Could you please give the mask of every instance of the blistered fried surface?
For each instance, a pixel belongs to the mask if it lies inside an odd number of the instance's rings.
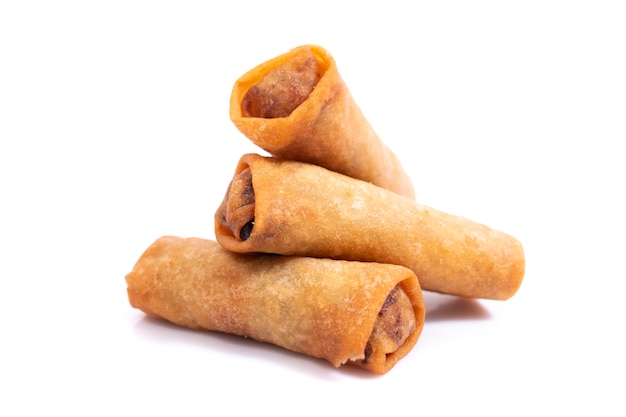
[[[169,236],[158,239],[146,250],[126,278],[130,304],[146,313],[189,328],[219,331],[248,337],[326,360],[335,366],[350,363],[377,373],[385,373],[414,346],[421,332],[425,312],[419,284],[413,272],[401,266],[314,258],[265,255],[241,255],[223,249],[217,242],[194,238],[184,239]],[[387,350],[387,346],[378,347],[378,340],[369,339],[382,307],[389,294],[399,284],[411,301],[414,314],[403,318],[417,324],[413,332],[391,353],[370,357],[366,363],[352,363],[364,359],[368,341],[375,351]]]
[[[451,214],[423,205],[366,182],[358,180],[309,164],[250,154],[243,156],[239,165],[250,168],[255,195],[254,226],[246,241],[234,236],[232,230],[216,223],[216,239],[226,248],[238,252],[260,252],[387,263],[406,266],[415,272],[423,289],[460,296],[504,300],[514,295],[520,286],[525,272],[525,256],[521,243],[511,235],[463,217]]]

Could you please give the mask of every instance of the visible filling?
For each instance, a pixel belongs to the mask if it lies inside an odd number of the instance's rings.
[[[365,358],[361,360],[361,363],[366,364],[373,354],[379,355],[383,354],[386,355],[395,352],[406,340],[416,327],[415,316],[413,306],[409,298],[401,287],[397,285],[388,296],[380,310],[372,332],[365,349]]]
[[[254,224],[255,206],[255,196],[252,181],[252,175],[250,169],[246,168],[234,177],[229,186],[226,194],[222,203],[218,209],[216,218],[221,225],[232,231],[233,235],[242,240],[247,240],[250,236],[252,232]]]
[[[289,116],[311,93],[321,78],[322,70],[314,55],[310,49],[303,49],[292,58],[292,59],[268,72],[259,82],[248,90],[242,102],[242,112],[245,117],[276,118]]]

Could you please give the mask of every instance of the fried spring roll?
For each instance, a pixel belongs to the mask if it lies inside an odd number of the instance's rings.
[[[162,318],[184,327],[230,333],[277,345],[289,350],[324,359],[336,367],[345,364],[361,367],[378,374],[384,374],[412,349],[419,337],[424,323],[425,311],[420,287],[414,273],[409,269],[395,265],[261,254],[243,255],[225,250],[215,241],[201,239],[164,236],[153,243],[143,254],[126,278],[130,304],[149,315]]]
[[[351,178],[315,165],[246,153],[240,160],[233,179],[222,203],[215,214],[215,232],[218,242],[227,249],[237,252],[261,252],[387,263],[406,266],[415,272],[423,290],[476,298],[507,299],[515,293],[521,284],[525,268],[524,252],[521,243],[510,235],[462,217],[439,211],[366,182]]]
[[[412,183],[396,156],[381,140],[357,105],[339,73],[333,57],[323,48],[313,45],[304,45],[259,65],[238,79],[233,88],[230,101],[230,117],[235,126],[255,144],[277,157],[311,163],[372,183],[410,198],[415,198]]]

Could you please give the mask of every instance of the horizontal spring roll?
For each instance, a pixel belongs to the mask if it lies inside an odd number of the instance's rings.
[[[228,251],[212,240],[165,236],[155,241],[142,255],[126,279],[130,304],[149,315],[162,318],[184,327],[224,332],[248,337],[293,351],[324,359],[336,367],[346,364],[354,365],[378,374],[384,374],[412,349],[421,334],[425,313],[421,290],[415,274],[409,269],[395,265],[261,254],[243,255]]]
[[[233,87],[230,100],[230,117],[235,126],[255,144],[277,157],[311,163],[372,183],[410,198],[415,198],[412,183],[396,156],[381,140],[357,105],[339,73],[334,59],[324,48],[313,45],[303,45],[257,66],[239,78]]]
[[[260,252],[387,263],[406,266],[416,273],[422,289],[461,296],[503,300],[511,297],[521,284],[525,268],[524,252],[521,243],[510,235],[462,217],[439,211],[366,182],[351,178],[315,165],[250,154],[241,157],[223,202],[215,213],[215,233],[218,242],[227,249],[237,252]]]

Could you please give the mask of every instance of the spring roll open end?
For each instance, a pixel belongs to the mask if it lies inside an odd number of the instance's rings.
[[[247,136],[251,141],[272,154],[276,153],[282,157],[287,143],[294,145],[296,133],[293,129],[305,120],[312,124],[318,115],[317,102],[308,100],[314,91],[319,90],[315,95],[332,95],[337,81],[329,72],[336,72],[334,58],[321,47],[314,45],[302,45],[259,65],[240,77],[234,84],[230,99],[230,117],[235,126]]]
[[[229,230],[232,235],[242,241],[248,239],[253,230],[255,211],[255,196],[252,181],[252,175],[249,168],[245,168],[235,175],[228,187],[225,197],[216,214],[215,218],[222,228],[222,230]]]
[[[242,116],[247,117],[272,118],[287,117],[306,100],[319,81],[323,73],[323,69],[310,48],[302,48],[294,55],[292,59],[278,66],[267,73],[254,85],[247,91],[242,101]]]
[[[322,48],[314,45],[303,45],[260,65],[239,79],[234,87],[231,98],[231,117],[236,120],[241,118],[250,119],[257,118],[262,119],[287,118],[304,103],[323,78],[326,71],[334,62],[332,57]]]
[[[364,350],[363,358],[351,361],[352,365],[364,367],[373,364],[375,368],[379,368],[388,361],[393,361],[394,354],[410,339],[412,334],[419,328],[421,328],[421,324],[418,320],[419,311],[416,312],[412,303],[409,297],[399,283],[389,294],[382,306],[369,339]]]

